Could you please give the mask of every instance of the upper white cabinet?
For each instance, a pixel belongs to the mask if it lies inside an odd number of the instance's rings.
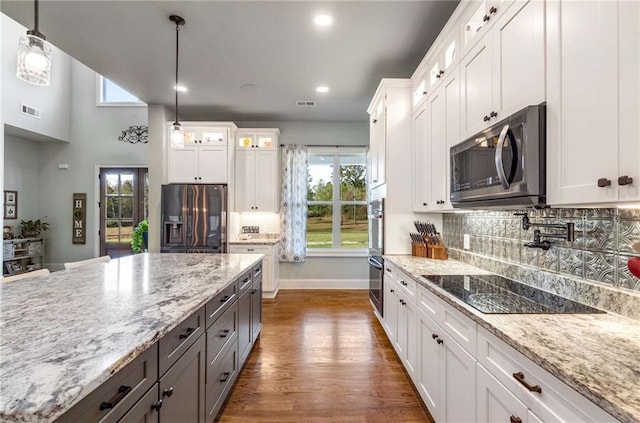
[[[371,160],[369,182],[371,187],[379,186],[385,183],[386,169],[386,111],[384,94],[377,99],[370,112],[370,152]]]
[[[463,137],[471,136],[492,124],[529,105],[542,103],[545,99],[545,3],[540,1],[531,0],[527,1],[504,2],[499,6],[488,6],[496,8],[494,21],[472,46],[462,60],[460,66],[462,89],[461,131]]]
[[[229,163],[228,140],[236,125],[231,124],[226,126],[208,126],[203,121],[195,125],[183,123],[185,144],[183,148],[177,148],[169,147],[168,158],[169,158],[168,179],[169,183],[229,183]]]
[[[633,201],[640,200],[640,92],[639,84],[640,66],[640,7],[637,1],[606,1],[554,2],[547,2],[547,32],[548,46],[547,77],[548,81],[547,128],[548,139],[547,166],[547,181],[548,203],[555,205],[570,205]]]
[[[263,128],[259,129],[239,129],[236,134],[235,163],[235,207],[237,212],[275,212],[279,211],[278,196],[279,191],[278,176],[278,150],[279,130],[274,128]]]
[[[460,111],[460,85],[458,67],[447,72],[446,78],[428,98],[427,102],[418,108],[413,117],[413,140],[414,176],[413,210],[416,212],[452,210],[449,200],[449,148],[460,141],[459,121]]]
[[[505,11],[514,0],[473,0],[468,2],[464,10],[460,19],[460,24],[461,34],[460,39],[461,49],[463,54],[467,52],[488,30],[491,26]]]

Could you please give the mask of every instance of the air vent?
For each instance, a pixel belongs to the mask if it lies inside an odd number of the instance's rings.
[[[316,101],[296,101],[296,105],[299,107],[316,107]]]
[[[28,105],[23,104],[21,105],[22,113],[24,114],[34,118],[40,119],[41,117],[41,112],[40,110]]]

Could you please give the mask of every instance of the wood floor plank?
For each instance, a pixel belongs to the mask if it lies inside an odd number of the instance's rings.
[[[367,291],[359,290],[281,290],[275,300],[264,300],[262,332],[241,374],[227,403],[219,417],[219,422],[310,422],[363,423],[404,422],[433,422],[418,396],[378,321],[373,314]]]

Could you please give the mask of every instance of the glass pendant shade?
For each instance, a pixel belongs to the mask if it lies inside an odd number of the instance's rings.
[[[180,123],[174,122],[171,128],[171,146],[174,148],[184,148],[184,130]]]
[[[35,85],[44,86],[48,86],[50,82],[51,60],[51,46],[47,41],[35,35],[27,34],[21,37],[19,41],[17,60],[17,77],[24,81]]]

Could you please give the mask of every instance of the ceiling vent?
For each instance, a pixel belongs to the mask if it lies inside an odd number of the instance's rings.
[[[316,101],[296,101],[297,108],[298,107],[316,107]]]
[[[21,107],[22,113],[28,116],[39,119],[41,118],[41,112],[40,110],[28,105],[22,104]]]

